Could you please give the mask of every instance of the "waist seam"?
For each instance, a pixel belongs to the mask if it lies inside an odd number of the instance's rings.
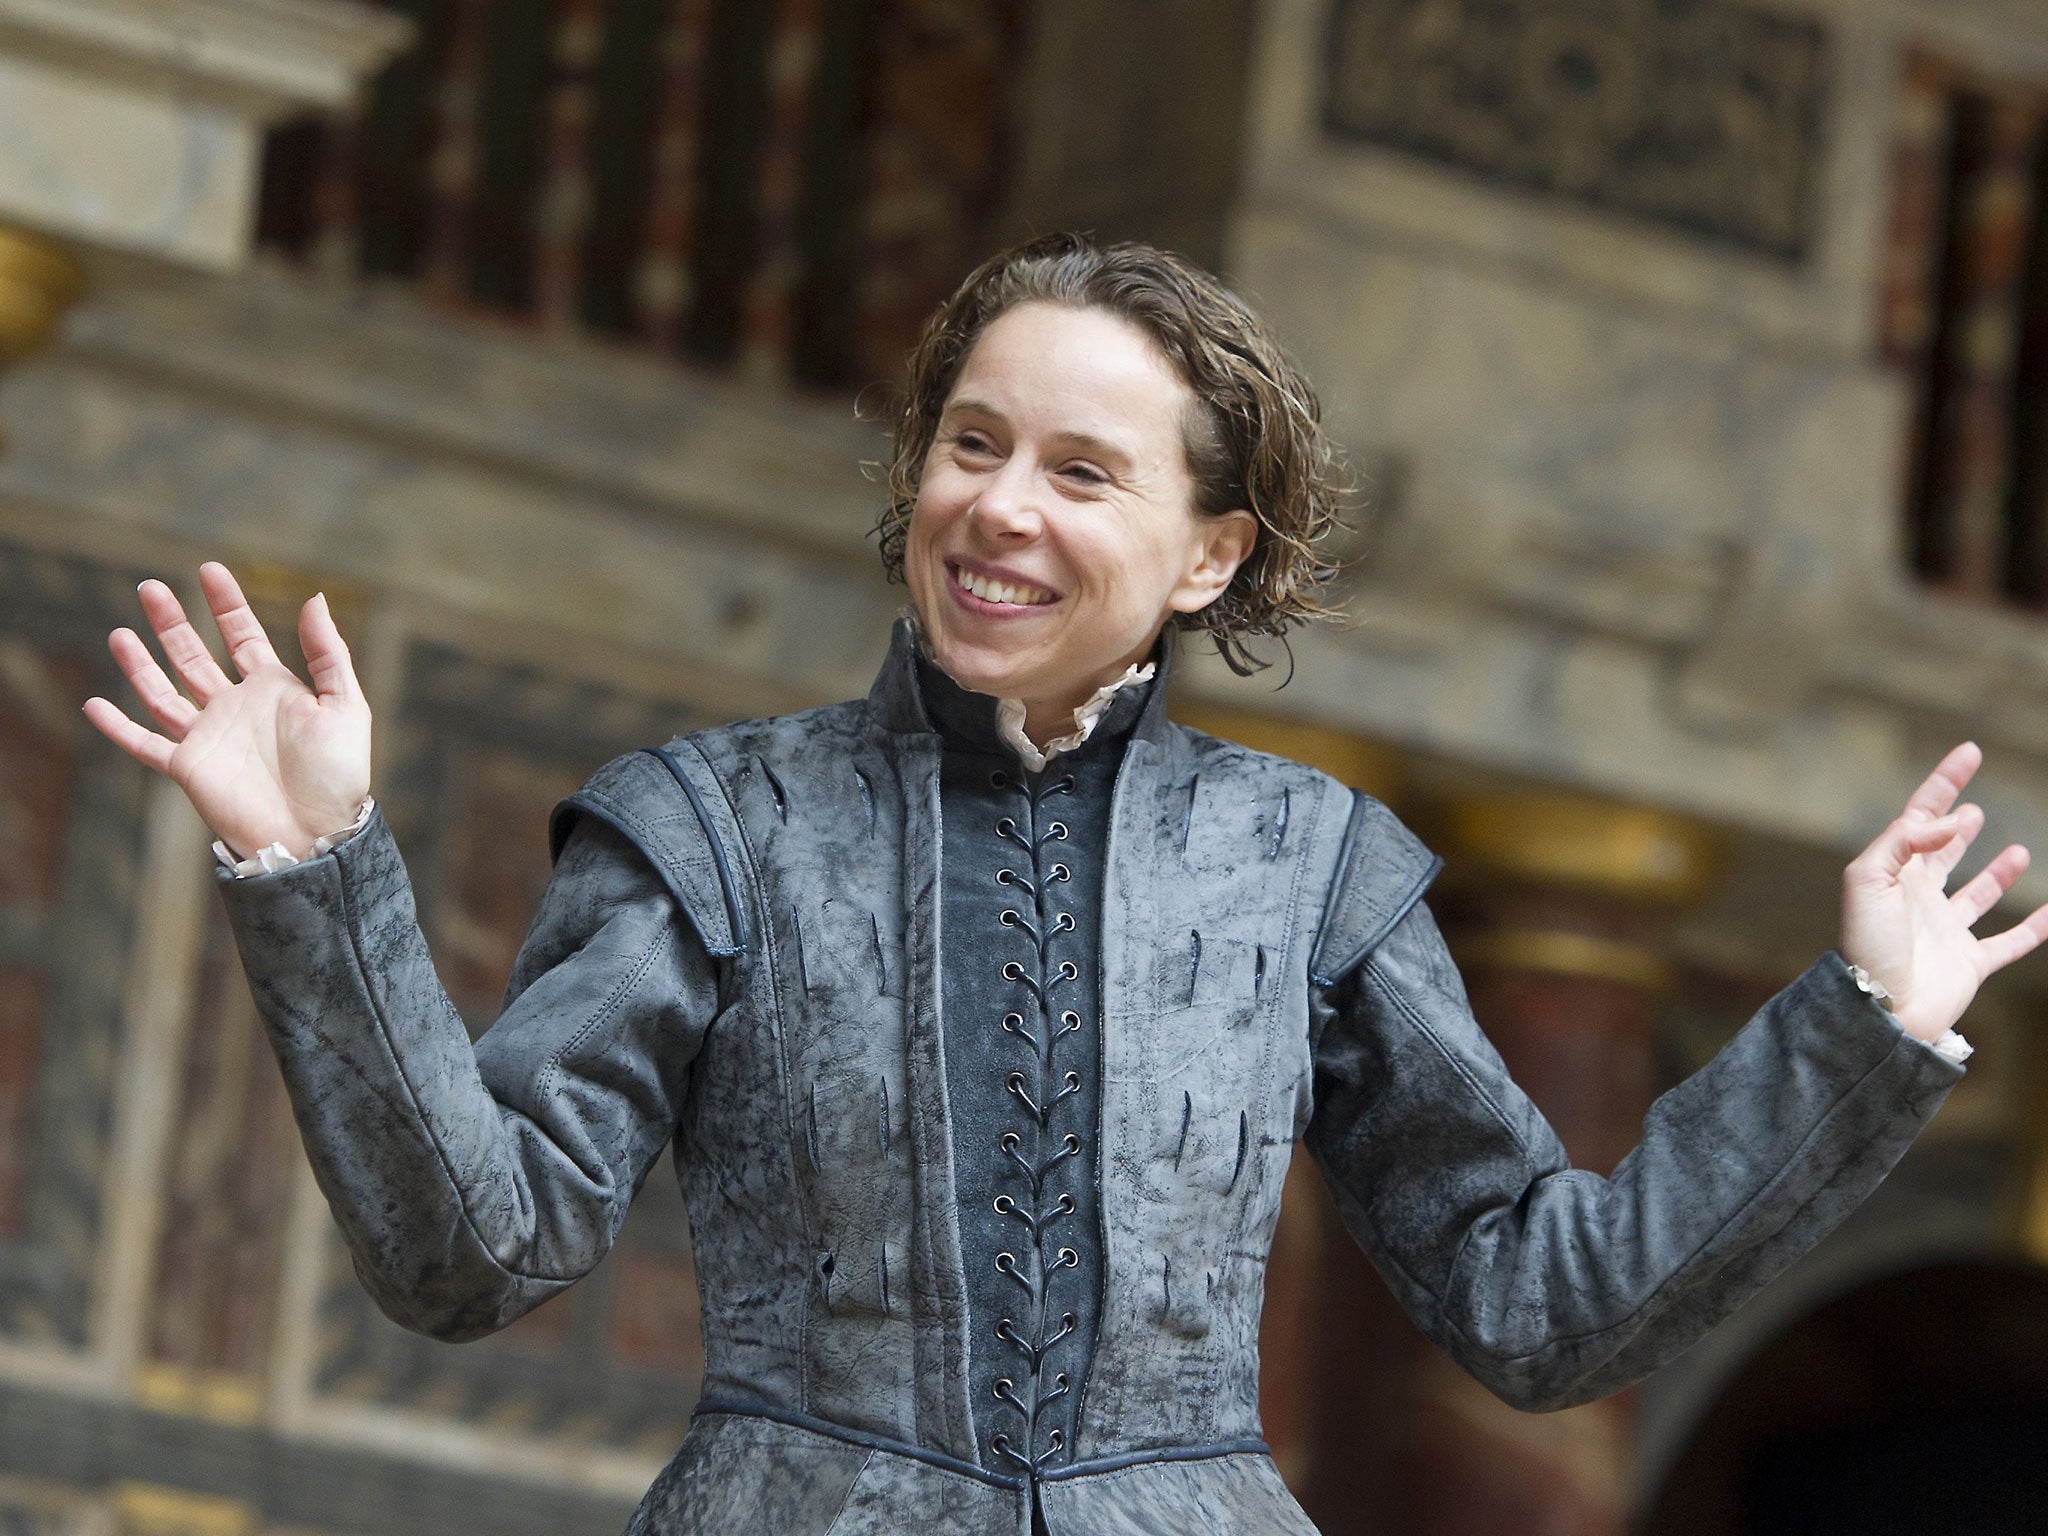
[[[1251,1438],[1193,1446],[1155,1447],[1094,1457],[1037,1473],[1035,1479],[990,1471],[962,1459],[872,1432],[854,1429],[811,1415],[739,1398],[714,1397],[701,1400],[692,1411],[692,1416],[721,1415],[758,1418],[832,1438],[848,1444],[910,1459],[993,1486],[1013,1491],[1024,1491],[1032,1481],[1057,1482],[1094,1474],[1122,1470],[1145,1463],[1202,1460],[1242,1454],[1270,1455],[1270,1446],[1261,1439]]]

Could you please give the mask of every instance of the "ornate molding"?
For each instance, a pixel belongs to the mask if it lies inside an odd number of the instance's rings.
[[[415,29],[404,17],[384,7],[353,0],[27,0],[0,0],[0,51],[24,54],[99,75],[130,80],[152,89],[197,94],[272,117],[295,107],[341,108],[351,103],[358,81],[411,41]]]

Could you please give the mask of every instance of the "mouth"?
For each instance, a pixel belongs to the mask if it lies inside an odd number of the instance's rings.
[[[1019,610],[1047,607],[1058,601],[1058,594],[1048,589],[1017,580],[1000,579],[975,572],[960,564],[948,562],[947,570],[956,593],[965,593],[989,608]]]

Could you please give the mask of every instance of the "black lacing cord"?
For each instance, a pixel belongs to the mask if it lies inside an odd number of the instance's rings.
[[[1006,1075],[1004,1086],[1025,1113],[1024,1125],[999,1137],[999,1149],[1018,1169],[1026,1196],[996,1195],[995,1211],[1018,1221],[1027,1241],[995,1255],[995,1268],[1018,1283],[1024,1295],[1024,1318],[1001,1317],[995,1335],[1020,1357],[1023,1369],[994,1383],[994,1396],[1018,1415],[1022,1450],[1007,1432],[992,1436],[992,1449],[1031,1474],[1066,1449],[1067,1434],[1057,1423],[1040,1435],[1041,1419],[1071,1391],[1068,1372],[1048,1370],[1048,1355],[1079,1326],[1073,1311],[1052,1315],[1050,1295],[1058,1270],[1079,1267],[1079,1252],[1058,1242],[1053,1229],[1078,1208],[1070,1192],[1046,1202],[1046,1182],[1055,1169],[1084,1148],[1081,1138],[1070,1130],[1054,1138],[1050,1123],[1058,1103],[1082,1091],[1080,1073],[1058,1065],[1062,1042],[1084,1024],[1077,1011],[1060,1006],[1059,990],[1080,978],[1073,960],[1053,961],[1054,948],[1077,927],[1073,912],[1053,905],[1052,887],[1071,881],[1071,869],[1047,850],[1069,839],[1067,823],[1044,816],[1049,798],[1074,793],[1072,774],[1026,781],[997,769],[990,777],[992,788],[1016,788],[1023,797],[1024,823],[1007,814],[996,821],[994,831],[1029,856],[1029,871],[1000,868],[995,879],[1030,897],[1030,912],[1006,907],[997,919],[1030,939],[1032,965],[1008,961],[999,974],[1024,994],[1023,1006],[1005,1013],[1000,1024],[1021,1046],[1025,1064]]]

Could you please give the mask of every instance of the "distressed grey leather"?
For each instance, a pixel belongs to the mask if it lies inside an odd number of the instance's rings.
[[[980,1351],[963,1265],[957,1109],[950,1101],[942,985],[941,744],[919,698],[910,639],[902,630],[867,700],[710,730],[608,765],[557,813],[559,862],[496,1024],[473,1046],[433,975],[397,850],[381,818],[329,855],[222,889],[314,1165],[371,1294],[401,1323],[453,1339],[500,1327],[598,1262],[642,1176],[671,1141],[690,1212],[703,1298],[706,1404],[635,1521],[636,1532],[754,1533],[768,1508],[797,1536],[1028,1529],[1034,1497],[1051,1536],[1210,1529],[1298,1536],[1309,1529],[1258,1444],[1256,1341],[1267,1255],[1290,1149],[1305,1133],[1354,1232],[1430,1336],[1512,1403],[1545,1408],[1612,1391],[1678,1351],[1820,1236],[1882,1178],[1961,1071],[1907,1036],[1826,957],[1764,1009],[1713,1065],[1657,1102],[1639,1150],[1608,1180],[1575,1170],[1477,1029],[1421,896],[1436,863],[1390,814],[1323,775],[1171,725],[1156,686],[1123,746],[1102,855],[1098,1329],[1073,1418],[1072,1459],[1031,1484],[992,1462],[968,1397]]]

